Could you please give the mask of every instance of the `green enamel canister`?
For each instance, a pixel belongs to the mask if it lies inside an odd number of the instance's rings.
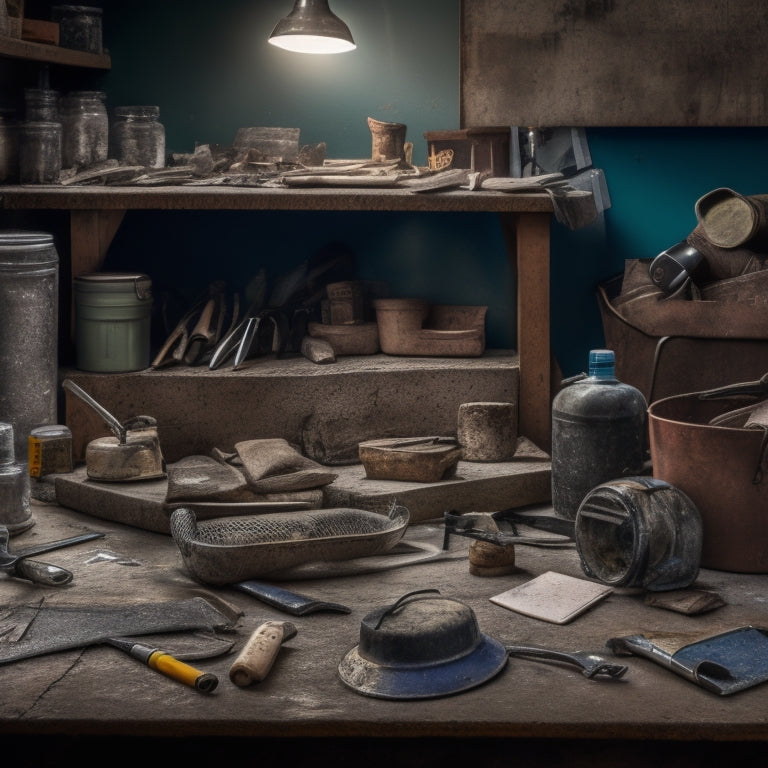
[[[76,330],[76,367],[80,370],[91,372],[112,373],[144,370],[150,365],[150,341],[152,298],[152,286],[150,278],[146,274],[105,272],[81,275],[74,279],[75,320]]]

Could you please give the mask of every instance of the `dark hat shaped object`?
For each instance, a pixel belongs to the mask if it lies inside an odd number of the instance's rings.
[[[420,590],[403,596],[392,605],[372,611],[362,619],[359,644],[348,652],[339,665],[339,674],[344,683],[364,695],[388,699],[424,699],[454,694],[480,685],[495,676],[505,665],[508,657],[505,647],[495,640],[481,633],[474,613],[470,607],[458,600],[441,597],[438,590]]]

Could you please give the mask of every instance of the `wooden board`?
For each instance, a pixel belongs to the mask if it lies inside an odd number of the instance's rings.
[[[646,0],[641,3],[631,0],[463,0],[461,43],[461,126],[503,125],[544,127],[715,126],[768,126],[768,58],[763,45],[768,24],[768,4],[761,0]]]

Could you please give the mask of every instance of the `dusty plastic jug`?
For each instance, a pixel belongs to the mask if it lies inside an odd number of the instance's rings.
[[[642,474],[646,442],[647,420],[647,403],[639,390],[616,379],[614,373],[614,354],[613,350],[599,349],[590,351],[588,376],[574,379],[558,392],[553,400],[552,413],[551,485],[553,510],[557,515],[574,521],[580,504],[590,490],[602,483],[624,477]]]

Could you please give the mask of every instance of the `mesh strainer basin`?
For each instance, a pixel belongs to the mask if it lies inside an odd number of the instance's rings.
[[[333,508],[198,520],[192,510],[185,508],[174,509],[170,519],[171,533],[181,553],[184,564],[194,578],[209,585],[223,585],[266,576],[306,562],[344,560],[382,553],[395,546],[405,533],[410,517],[408,508],[393,503],[387,515],[353,508]]]

